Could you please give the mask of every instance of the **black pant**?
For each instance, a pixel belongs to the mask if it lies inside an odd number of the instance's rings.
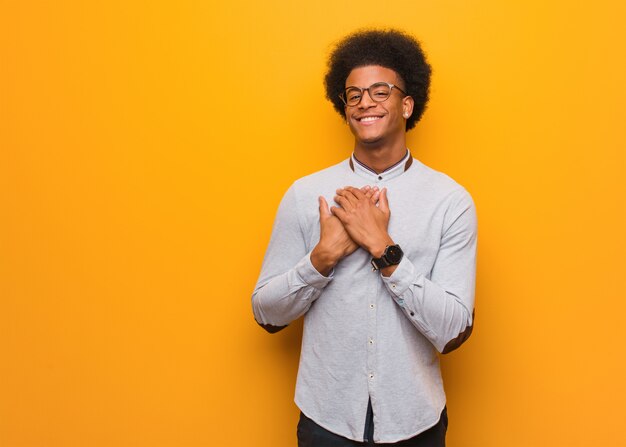
[[[356,442],[330,432],[321,427],[302,413],[301,412],[297,430],[298,443],[298,447],[353,447],[362,446],[383,445],[403,447],[445,447],[445,437],[448,424],[447,411],[444,407],[439,421],[436,425],[412,438],[395,443],[387,444],[374,444],[370,437],[369,442]]]

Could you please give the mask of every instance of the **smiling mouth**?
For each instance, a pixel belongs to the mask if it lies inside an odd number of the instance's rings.
[[[357,121],[362,122],[372,122],[378,120],[382,118],[382,116],[365,116],[367,117],[358,118]]]

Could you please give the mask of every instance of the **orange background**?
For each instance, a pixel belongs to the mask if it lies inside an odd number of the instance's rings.
[[[364,24],[402,27],[420,38],[434,68],[432,100],[423,121],[409,135],[409,147],[421,161],[452,176],[473,194],[479,214],[479,251],[475,333],[462,349],[443,358],[450,422],[448,445],[489,447],[568,446],[626,446],[623,422],[626,399],[625,203],[626,9],[624,1],[436,1],[358,2],[133,1],[67,2],[2,1],[0,15],[0,447],[145,446],[294,446],[298,411],[292,401],[299,347],[300,323],[272,337],[254,324],[250,300],[279,200],[294,179],[344,159],[351,153],[352,137],[323,96],[322,79],[330,43]]]

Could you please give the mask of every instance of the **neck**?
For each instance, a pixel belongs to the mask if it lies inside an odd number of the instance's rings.
[[[381,173],[386,169],[400,161],[406,154],[407,149],[406,140],[402,134],[402,138],[392,144],[377,145],[376,143],[371,143],[355,142],[354,153],[355,157],[361,162],[373,170],[377,173]]]

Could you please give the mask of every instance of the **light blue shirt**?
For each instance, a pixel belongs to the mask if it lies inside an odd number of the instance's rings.
[[[362,441],[368,401],[371,397],[374,419],[374,442],[391,443],[413,437],[436,424],[445,405],[445,396],[439,365],[439,353],[454,349],[470,335],[473,321],[477,231],[475,208],[469,193],[449,177],[426,166],[414,158],[406,171],[404,161],[379,175],[359,163],[353,158],[298,180],[287,191],[279,207],[260,275],[252,297],[255,320],[261,325],[284,326],[304,314],[304,327],[295,401],[303,413],[327,430],[353,440]],[[391,215],[388,232],[405,254],[392,276],[384,277],[370,266],[371,254],[360,248],[340,261],[328,278],[321,275],[311,264],[310,253],[319,241],[318,197],[322,194],[332,206],[336,188],[348,186],[361,187],[365,185],[387,187]]]

